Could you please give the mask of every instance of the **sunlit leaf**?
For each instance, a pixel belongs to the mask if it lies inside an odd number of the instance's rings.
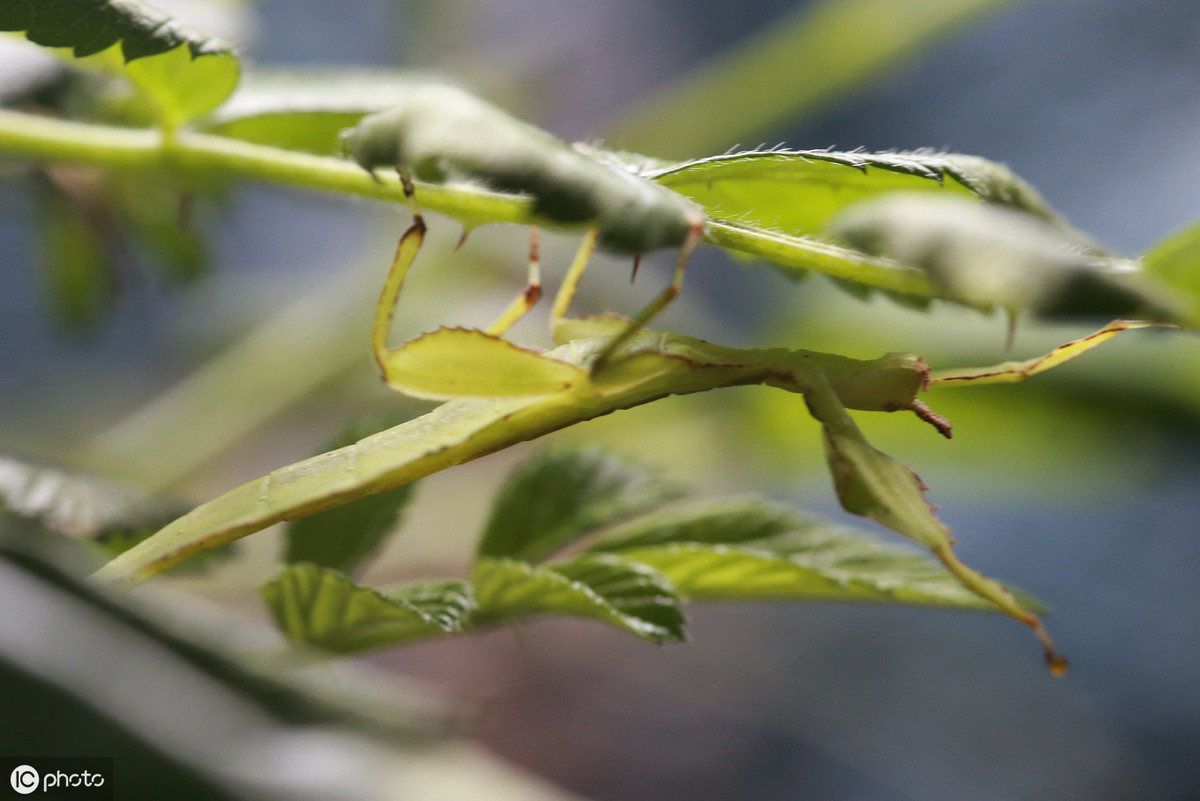
[[[600,526],[656,507],[681,494],[682,490],[646,468],[619,460],[598,450],[562,449],[544,449],[512,472],[496,498],[478,548],[480,557],[505,557],[531,562],[540,561],[576,539]]]
[[[990,204],[1014,208],[1052,221],[1056,216],[1034,189],[1004,166],[979,157],[929,151],[868,153],[861,151],[803,150],[769,150],[738,152],[651,169],[643,174],[698,202],[710,215],[795,235],[820,234],[833,216],[847,207],[881,194],[903,191],[978,198]]]
[[[171,128],[200,116],[217,107],[232,92],[238,81],[239,62],[225,43],[185,25],[156,8],[136,0],[40,0],[35,3],[17,2],[0,5],[0,30],[22,32],[34,43],[53,48],[64,48],[87,65],[125,73],[153,101],[164,124]]]
[[[597,555],[583,557],[562,565],[538,567],[512,559],[481,558],[476,562],[472,579],[477,607],[474,620],[483,626],[504,623],[535,615],[565,615],[597,619],[653,642],[683,639],[683,616],[670,583],[650,567],[625,562],[617,557]]]
[[[279,627],[290,640],[341,653],[345,653],[435,636],[460,630],[471,608],[470,588],[460,582],[434,582],[406,586],[389,595],[357,584],[340,571],[309,564],[296,564],[288,567],[260,588],[263,599]]]
[[[754,498],[726,498],[677,504],[638,517],[612,530],[589,549],[609,553],[655,568],[670,580],[677,592],[687,600],[806,600],[919,604],[995,611],[995,606],[966,589],[952,574],[928,558],[845,527],[811,521],[792,511]]]

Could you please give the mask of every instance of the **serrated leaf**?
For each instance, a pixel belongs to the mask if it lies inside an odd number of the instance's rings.
[[[207,122],[208,129],[215,133],[250,142],[323,155],[333,155],[339,152],[338,134],[353,125],[363,116],[389,107],[415,83],[427,83],[435,79],[406,72],[360,69],[329,69],[253,70],[246,73],[237,90]]]
[[[951,198],[900,194],[867,202],[847,210],[834,221],[830,230],[845,242],[870,255],[887,257],[925,271],[950,299],[983,308],[999,307],[1015,312],[1027,309],[1044,317],[1130,317],[1168,322],[1177,317],[1169,298],[1138,279],[1136,263],[1108,258],[1082,248],[1079,242],[1045,221],[1011,210],[974,204]]]
[[[1142,259],[1146,272],[1162,280],[1179,295],[1186,310],[1184,314],[1187,324],[1194,328],[1200,326],[1200,224],[1192,224],[1157,242]]]
[[[819,235],[838,212],[865,199],[892,192],[927,192],[977,198],[988,203],[1017,209],[1052,221],[1058,218],[1033,188],[1002,165],[974,156],[923,151],[870,153],[859,151],[803,150],[742,151],[648,170],[646,176],[696,201],[712,216],[795,235]]]
[[[24,33],[32,41],[43,46],[71,48],[75,56],[84,57],[100,52],[117,43],[121,43],[124,59],[130,61],[166,52],[185,44],[193,57],[228,51],[227,46],[215,39],[179,23],[164,12],[138,0],[36,0],[36,2],[9,2],[0,7],[0,30]]]
[[[435,582],[404,586],[387,595],[356,583],[339,571],[310,564],[290,565],[277,576],[262,585],[260,592],[277,625],[289,640],[340,653],[345,653],[415,640],[457,631],[463,626],[472,606],[470,588],[460,582]]]
[[[382,544],[385,538],[397,529],[416,484],[407,484],[289,522],[287,529],[284,561],[289,564],[308,563],[335,569],[352,576]],[[397,420],[356,421],[339,434],[326,450],[336,450],[386,428]]]
[[[40,0],[0,4],[0,30],[24,33],[31,41],[50,48],[65,48],[85,65],[124,73],[140,87],[152,101],[164,126],[171,128],[205,114],[220,105],[236,87],[240,63],[225,43],[183,24],[158,9],[135,0]]]
[[[670,583],[652,568],[627,562],[610,555],[588,555],[565,564],[548,567],[538,567],[512,559],[480,558],[475,565],[472,578],[477,609],[473,620],[482,625],[502,623],[533,615],[558,614],[597,619],[648,640],[659,642],[668,639],[683,640],[684,617]]]
[[[413,397],[437,400],[447,400],[466,396],[481,397],[520,397],[552,394],[565,391],[586,378],[586,372],[577,367],[478,330],[459,328],[441,328],[387,351],[383,367],[386,382],[396,390]]]
[[[926,557],[848,528],[810,521],[788,509],[753,498],[725,498],[676,504],[631,520],[608,533],[588,550],[609,553],[655,568],[670,580],[678,593],[687,600],[806,600],[913,604],[996,611],[995,606],[966,589],[952,574]]]
[[[479,557],[507,557],[533,563],[541,561],[569,543],[600,526],[656,507],[683,494],[681,489],[643,467],[620,460],[599,450],[560,448],[543,450],[513,471],[493,502],[491,513],[478,547]]]

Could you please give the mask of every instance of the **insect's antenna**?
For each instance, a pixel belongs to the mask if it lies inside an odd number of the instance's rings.
[[[681,248],[670,284],[648,305],[639,313],[625,330],[611,341],[593,364],[593,371],[597,372],[603,368],[616,350],[631,338],[668,305],[679,293],[682,286],[687,264],[692,253],[702,237],[704,229],[704,218],[697,218],[693,223]]]
[[[634,255],[630,281],[631,286],[635,282],[639,267],[642,254],[639,253]]]

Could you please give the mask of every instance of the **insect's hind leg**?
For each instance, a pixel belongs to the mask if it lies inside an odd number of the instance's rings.
[[[645,307],[621,333],[615,336],[593,363],[593,372],[601,371],[609,361],[613,353],[646,325],[678,295],[682,285],[688,261],[703,233],[704,228],[702,219],[693,224],[680,250],[671,281],[665,289]]]
[[[372,330],[372,353],[386,381],[388,376],[387,341],[392,325],[397,301],[408,271],[421,247],[426,231],[426,225],[415,200],[415,191],[411,180],[405,172],[397,170],[407,199],[413,211],[413,222],[400,237],[392,263],[377,303]]]
[[[540,264],[540,250],[538,228],[533,226],[531,232],[527,285],[521,293],[517,295],[501,315],[486,329],[486,333],[496,336],[502,336],[536,304],[542,295]]]

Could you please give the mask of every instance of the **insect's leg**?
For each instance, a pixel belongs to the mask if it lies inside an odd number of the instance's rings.
[[[540,252],[538,228],[533,226],[531,232],[527,286],[510,304],[502,314],[486,329],[486,333],[497,336],[501,336],[527,313],[535,305],[542,295],[540,264]]]
[[[374,357],[383,375],[387,378],[387,339],[392,325],[396,304],[406,276],[422,244],[426,230],[426,226],[415,200],[413,185],[406,173],[398,170],[405,194],[413,211],[413,222],[399,240],[391,266],[377,304],[372,331],[372,349]]]
[[[552,332],[565,317],[582,276],[595,250],[600,233],[598,229],[592,229],[586,234],[564,278],[552,308],[550,321]]]
[[[593,371],[600,371],[611,357],[612,353],[631,338],[668,305],[678,294],[681,288],[688,261],[692,252],[703,234],[703,220],[695,222],[681,248],[670,284],[638,314],[625,330],[614,338],[594,362]]]

